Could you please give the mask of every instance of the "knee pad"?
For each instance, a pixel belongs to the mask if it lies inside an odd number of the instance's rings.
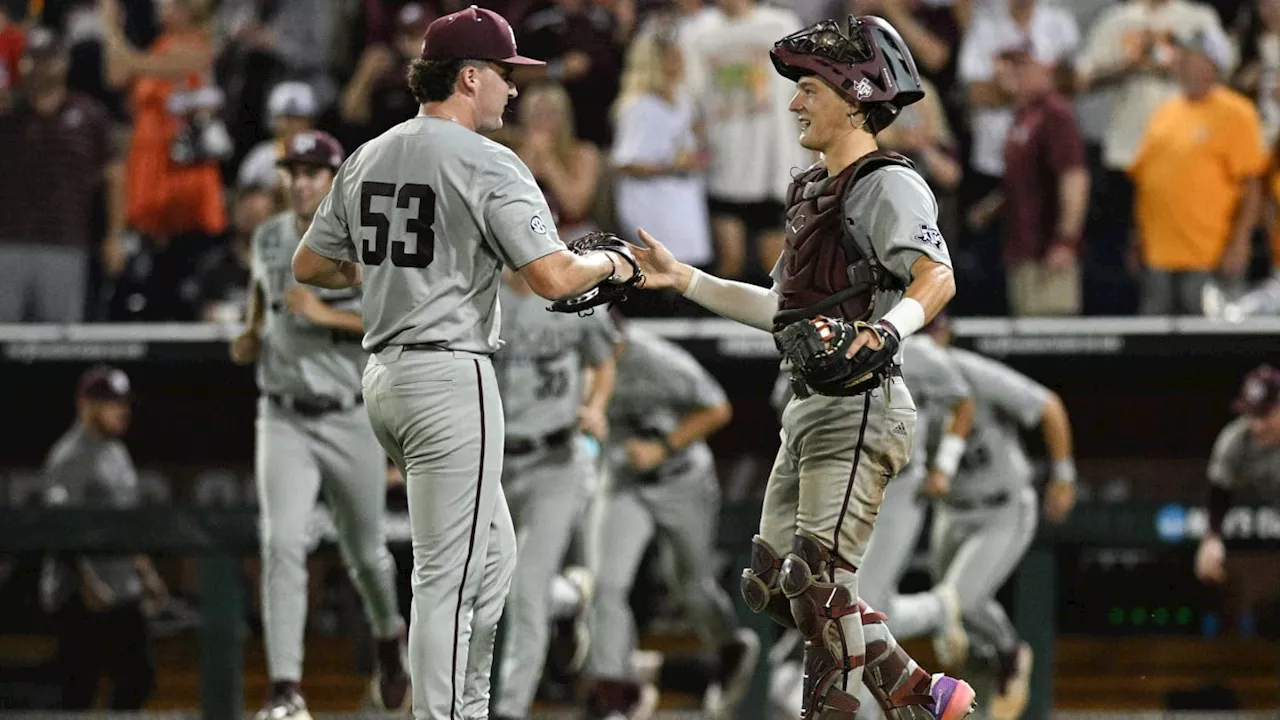
[[[791,603],[791,610],[797,626],[807,639],[820,639],[828,623],[858,612],[858,605],[853,591],[844,585],[829,581],[832,557],[829,551],[810,536],[797,533],[792,551],[783,563],[779,586]]]
[[[772,547],[759,535],[755,535],[752,540],[751,567],[743,570],[741,580],[741,594],[748,607],[755,613],[767,612],[775,622],[784,627],[792,628],[796,627],[791,611],[790,602],[779,586],[779,582],[783,561]]]

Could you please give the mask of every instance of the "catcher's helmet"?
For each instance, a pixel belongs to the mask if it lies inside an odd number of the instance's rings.
[[[778,73],[795,82],[808,74],[822,79],[849,101],[857,103],[866,113],[868,129],[874,134],[890,126],[903,108],[922,99],[924,94],[918,69],[906,43],[892,25],[880,17],[849,15],[847,32],[835,20],[825,20],[779,40],[770,52],[771,59]]]
[[[1233,409],[1238,413],[1257,416],[1265,415],[1280,404],[1280,371],[1264,364],[1247,374],[1242,385],[1239,395],[1233,404]]]

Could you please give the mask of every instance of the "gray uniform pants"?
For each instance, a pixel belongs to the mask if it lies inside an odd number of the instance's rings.
[[[333,516],[339,547],[376,638],[394,637],[402,628],[394,582],[394,563],[385,543],[385,458],[371,430],[367,414],[362,406],[311,418],[279,407],[264,397],[259,399],[255,461],[255,474],[261,517],[261,545],[264,635],[269,676],[274,681],[298,681],[302,678],[307,601],[307,556],[310,545],[310,526],[319,495],[322,491]]]
[[[677,589],[707,648],[715,649],[730,639],[737,625],[730,599],[710,571],[720,498],[714,474],[710,467],[694,467],[649,486],[627,481],[605,489],[594,534],[593,571],[596,581],[596,595],[591,617],[591,642],[585,673],[596,678],[628,679],[635,673],[631,660],[638,639],[628,599],[638,570],[649,543],[659,534],[669,544],[676,561]]]
[[[6,244],[0,244],[0,323],[42,322],[49,323],[77,323],[83,320],[87,292],[88,276],[88,250],[80,247],[40,244]]]
[[[1037,497],[1033,488],[1026,487],[1013,492],[1009,501],[1000,506],[960,511],[939,502],[931,538],[931,552],[934,575],[955,588],[959,596],[965,622],[1003,653],[1015,648],[1019,639],[1016,630],[996,598],[996,594],[1023,557],[1033,540],[1038,519]]]
[[[871,537],[858,572],[858,587],[861,598],[874,608],[882,608],[889,618],[889,624],[898,640],[911,639],[936,630],[944,619],[944,609],[937,596],[930,592],[899,596],[897,589],[914,553],[926,514],[927,502],[918,497],[925,473],[922,469],[910,468],[888,484]]]
[[[489,357],[460,351],[403,351],[398,345],[373,355],[364,373],[365,398],[378,440],[406,479],[414,559],[409,651],[414,716],[419,720],[487,718],[495,636],[515,564],[516,539],[501,483],[504,419],[495,376]]]
[[[515,573],[506,605],[507,629],[501,662],[502,681],[495,708],[495,715],[513,718],[528,717],[546,657],[552,611],[551,601],[552,583],[561,569],[566,551],[588,500],[587,488],[595,467],[580,437],[574,437],[567,445],[518,456],[507,455],[504,460],[502,485],[509,504],[516,531],[518,553]]]

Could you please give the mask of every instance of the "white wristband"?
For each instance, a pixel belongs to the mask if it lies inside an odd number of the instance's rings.
[[[1076,469],[1072,459],[1068,457],[1053,462],[1051,476],[1053,481],[1059,481],[1073,483],[1077,480]]]
[[[890,324],[898,331],[899,339],[903,339],[919,330],[925,324],[925,312],[919,302],[911,298],[904,298],[881,318]]]
[[[683,297],[691,300],[695,297],[696,289],[701,280],[701,278],[705,273],[697,268],[693,268],[690,277],[688,284],[682,294]]]
[[[948,432],[941,438],[933,460],[933,469],[944,474],[949,478],[953,477],[957,470],[967,444],[965,438]]]

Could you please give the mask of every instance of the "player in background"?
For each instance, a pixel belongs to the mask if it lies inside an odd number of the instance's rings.
[[[515,720],[528,718],[547,654],[552,613],[552,589],[594,486],[595,464],[583,432],[600,442],[609,435],[606,412],[616,379],[615,353],[620,349],[621,336],[606,311],[583,316],[547,312],[546,301],[535,295],[521,275],[505,270],[501,292],[503,348],[493,357],[506,423],[502,484],[512,515],[517,537],[516,568],[506,606],[505,648],[501,652],[501,682],[493,716]],[[585,630],[592,585],[586,568],[572,568],[565,574],[582,597],[575,625]],[[577,638],[581,651],[567,670],[577,671],[585,657],[587,637]]]
[[[239,364],[257,363],[257,382],[260,392],[256,430],[255,474],[261,517],[263,627],[271,694],[257,717],[261,720],[303,720],[310,717],[300,687],[302,676],[307,603],[307,559],[311,518],[322,493],[333,515],[339,547],[376,640],[377,673],[369,688],[377,706],[401,712],[409,699],[410,682],[403,659],[403,624],[395,589],[394,562],[385,544],[386,458],[373,433],[361,393],[361,376],[369,355],[361,346],[360,288],[316,292],[294,282],[291,259],[344,158],[340,144],[328,134],[309,130],[292,137],[279,164],[288,175],[292,210],[278,214],[258,228],[253,237],[248,327],[231,345],[232,360]]]
[[[636,629],[628,598],[646,548],[659,536],[670,544],[678,568],[672,592],[681,598],[706,648],[718,657],[716,682],[707,695],[709,716],[730,720],[751,681],[760,645],[753,631],[739,628],[730,600],[708,567],[713,554],[720,495],[712,453],[704,440],[730,422],[732,408],[721,386],[685,350],[630,323],[624,325],[625,349],[618,360],[617,381],[608,412],[610,435],[603,448],[607,472],[600,514],[591,541],[596,590],[591,617],[591,642],[585,672],[592,682],[587,703],[587,718],[646,718],[658,701],[654,684],[639,682],[632,655],[636,648]]]
[[[888,23],[874,16],[851,18],[847,27],[825,20],[778,41],[770,53],[776,70],[797,85],[789,108],[798,118],[801,146],[820,153],[820,162],[793,177],[788,194],[786,249],[773,272],[774,286],[768,289],[718,278],[678,262],[648,233],[639,234],[651,249],[636,250],[649,289],[674,288],[691,300],[727,318],[770,332],[792,362],[796,395],[783,412],[780,448],[766,490],[759,534],[753,538],[753,565],[743,572],[742,591],[749,607],[805,634],[803,717],[830,720],[854,718],[860,704],[855,696],[864,680],[890,717],[956,720],[972,713],[974,694],[968,683],[926,671],[899,646],[880,615],[859,599],[857,574],[887,485],[907,463],[916,422],[915,406],[900,369],[899,343],[934,317],[954,297],[955,285],[945,240],[937,228],[937,200],[907,158],[880,150],[874,136],[893,122],[903,108],[923,98],[919,75],[906,43]]]
[[[156,684],[148,618],[166,606],[170,595],[148,556],[91,553],[47,562],[41,589],[48,607],[59,612],[57,666],[61,672],[62,710],[92,710],[102,674],[110,677],[112,692],[105,705],[115,711],[138,711],[144,707]],[[50,506],[133,509],[141,503],[138,474],[123,439],[131,422],[133,393],[128,376],[119,368],[99,364],[85,371],[79,378],[76,394],[76,421],[52,446],[45,463],[45,503]]]
[[[1222,537],[1223,521],[1235,494],[1242,490],[1257,492],[1266,502],[1280,502],[1280,372],[1268,365],[1261,365],[1246,376],[1232,409],[1240,415],[1223,428],[1214,444],[1207,472],[1210,483],[1208,501],[1209,529],[1199,545],[1195,560],[1195,573],[1200,580],[1207,583],[1220,583],[1226,579],[1225,549]]]
[[[1052,523],[1061,523],[1075,504],[1075,474],[1070,419],[1059,395],[998,361],[950,345],[951,327],[945,318],[927,328],[937,343],[945,348],[970,385],[976,402],[972,429],[949,492],[936,503],[929,549],[935,580],[956,589],[968,632],[993,648],[996,654],[996,693],[988,706],[992,720],[1016,720],[1026,706],[1032,665],[1031,647],[1021,639],[995,595],[1020,562],[1034,538],[1039,512],[1031,464],[1021,437],[1022,431],[1040,426],[1050,461],[1050,478],[1045,490],[1044,515]]]
[[[364,373],[364,398],[379,442],[405,479],[413,543],[412,602],[409,645],[414,715],[420,720],[487,716],[496,631],[514,569],[516,549],[512,521],[500,483],[503,460],[504,418],[491,357],[499,348],[501,267],[519,271],[537,295],[552,300],[569,300],[601,286],[639,281],[626,246],[575,254],[557,236],[547,204],[529,170],[512,151],[482,135],[501,128],[508,102],[517,95],[511,76],[514,65],[543,64],[518,55],[511,25],[497,13],[473,6],[434,20],[425,32],[421,53],[406,72],[409,88],[420,105],[419,114],[363,145],[344,163],[293,259],[297,281],[336,290],[364,284],[364,349],[373,355]]]

